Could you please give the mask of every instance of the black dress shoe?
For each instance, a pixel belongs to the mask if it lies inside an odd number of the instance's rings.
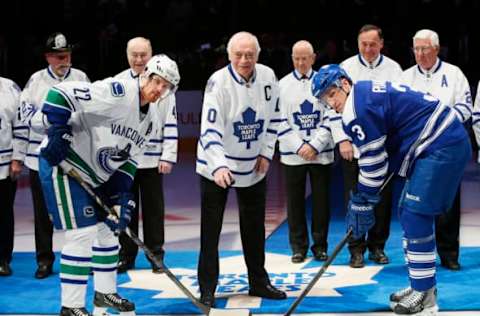
[[[130,260],[120,260],[118,263],[117,268],[117,272],[118,274],[125,273],[127,270],[134,269],[135,265],[135,262]]]
[[[12,271],[10,267],[8,262],[4,261],[3,261],[1,262],[0,263],[0,276],[10,276],[12,273]]]
[[[48,265],[42,265],[44,264],[40,265],[39,265],[35,273],[35,278],[39,279],[43,279],[47,277],[52,274],[52,266]]]
[[[368,259],[378,264],[387,264],[389,263],[389,259],[382,249],[376,249],[374,250],[369,252],[369,254]]]
[[[211,293],[202,293],[200,298],[200,302],[204,305],[208,307],[214,307],[215,305],[215,298],[213,294]]]
[[[460,270],[460,265],[457,259],[451,258],[441,258],[441,265],[447,269],[456,271]]]
[[[320,261],[326,261],[328,259],[328,255],[327,255],[326,251],[318,251],[320,252],[316,252],[314,255],[315,260]]]
[[[304,262],[305,258],[305,255],[301,253],[294,253],[292,257],[291,258],[292,263],[300,263]]]
[[[286,293],[277,289],[270,284],[265,284],[267,285],[260,285],[254,286],[249,289],[249,294],[250,296],[254,296],[271,299],[286,299],[287,297]]]
[[[350,267],[355,268],[363,268],[364,266],[364,259],[363,254],[359,253],[352,253],[350,259],[350,264],[349,262]]]

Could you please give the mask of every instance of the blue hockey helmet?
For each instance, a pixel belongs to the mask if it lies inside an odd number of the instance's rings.
[[[353,83],[351,79],[343,68],[342,68],[337,64],[329,64],[321,67],[314,77],[312,81],[312,92],[313,96],[319,99],[323,96],[327,89],[333,86],[337,87],[341,87],[341,83],[340,79],[343,78],[347,79],[351,83]]]

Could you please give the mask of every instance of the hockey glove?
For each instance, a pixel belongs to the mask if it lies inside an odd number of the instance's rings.
[[[375,205],[379,202],[380,198],[378,195],[371,195],[363,193],[350,193],[350,200],[348,204],[346,217],[347,231],[350,227],[352,230],[352,236],[355,241],[360,238],[367,233],[370,228],[375,224],[375,216],[374,211]]]
[[[56,166],[67,157],[68,150],[73,138],[72,133],[72,129],[70,125],[53,124],[48,130],[48,143],[46,147],[42,148],[41,152],[41,156],[47,160],[51,166]]]
[[[135,208],[136,204],[133,198],[133,194],[129,192],[123,192],[118,194],[114,208],[118,216],[108,215],[105,220],[105,224],[117,235],[126,229],[131,219],[131,213]]]

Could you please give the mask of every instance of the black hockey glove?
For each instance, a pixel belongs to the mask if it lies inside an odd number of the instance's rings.
[[[73,138],[72,133],[72,129],[70,125],[53,124],[48,130],[48,143],[46,147],[42,148],[41,152],[41,156],[47,160],[51,166],[56,166],[67,157],[68,150]]]

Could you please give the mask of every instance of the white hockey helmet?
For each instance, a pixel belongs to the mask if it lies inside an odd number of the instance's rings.
[[[179,72],[178,67],[175,61],[174,61],[164,54],[159,54],[151,57],[151,58],[147,63],[144,71],[144,75],[149,78],[153,74],[158,75],[173,85],[173,89],[171,89],[175,91],[180,81],[180,76]]]

